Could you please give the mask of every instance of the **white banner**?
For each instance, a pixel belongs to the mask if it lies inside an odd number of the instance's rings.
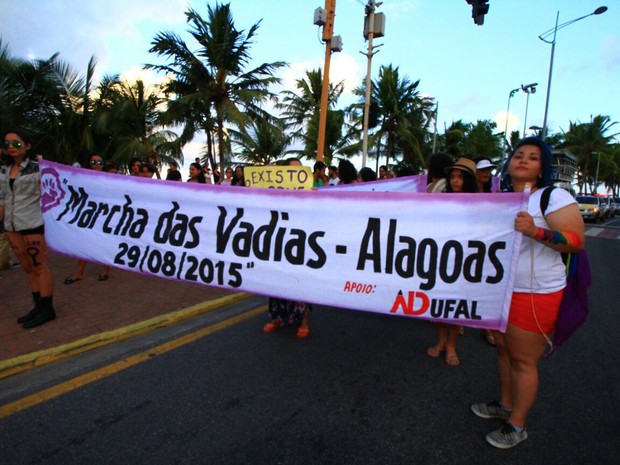
[[[56,251],[85,260],[175,280],[188,281],[264,295],[371,312],[408,316],[483,328],[505,329],[521,235],[514,232],[514,218],[528,200],[525,194],[436,194],[393,192],[359,192],[335,187],[310,191],[263,189],[175,182],[103,173],[41,161],[42,204],[48,245]]]
[[[427,175],[414,175],[404,177],[373,181],[333,186],[324,186],[318,189],[331,189],[335,187],[339,189],[346,189],[352,191],[364,191],[387,192],[426,192],[427,180]]]

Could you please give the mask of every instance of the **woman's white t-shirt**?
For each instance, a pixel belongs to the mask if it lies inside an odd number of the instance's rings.
[[[545,294],[555,292],[564,288],[566,284],[565,267],[559,252],[529,237],[524,236],[521,245],[513,292],[529,292]],[[548,215],[571,204],[577,203],[570,193],[560,188],[555,188],[551,193],[548,206],[545,213]],[[533,217],[535,226],[550,229],[541,211],[540,204],[542,192],[546,189],[539,189],[529,196],[528,213]]]

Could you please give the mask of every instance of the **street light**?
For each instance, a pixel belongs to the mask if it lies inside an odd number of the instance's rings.
[[[527,118],[529,103],[529,98],[530,94],[534,94],[536,91],[536,87],[539,83],[530,83],[532,84],[525,85],[521,85],[521,90],[527,94],[526,105],[525,115],[524,120],[523,137],[525,137],[526,133],[527,122]]]
[[[511,99],[520,89],[521,88],[516,88],[512,90],[511,90],[509,94],[508,101],[506,116],[505,131],[504,130],[505,140],[508,147],[508,141],[508,137],[507,133],[508,127],[509,112]]]
[[[541,131],[542,131],[542,127],[535,125],[529,127],[530,130],[535,131],[535,135],[539,137],[540,137]]]
[[[555,26],[547,31],[539,35],[539,39],[547,43],[552,45],[550,59],[547,91],[543,124],[543,130],[541,135],[542,139],[545,139],[547,134],[547,119],[551,84],[553,68],[557,31],[574,23],[593,15],[600,15],[609,9],[605,6],[602,6],[597,8],[594,12],[558,25],[559,15],[559,10],[557,13]],[[548,40],[552,36],[552,40]]]

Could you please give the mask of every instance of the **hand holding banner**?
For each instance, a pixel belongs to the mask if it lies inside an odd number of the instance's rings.
[[[171,279],[194,282],[294,300],[386,314],[402,315],[482,328],[505,329],[521,235],[514,232],[514,218],[527,202],[526,194],[440,194],[392,192],[362,192],[336,188],[312,190],[253,189],[151,180],[89,171],[41,161],[42,206],[48,243],[54,250],[77,258]]]

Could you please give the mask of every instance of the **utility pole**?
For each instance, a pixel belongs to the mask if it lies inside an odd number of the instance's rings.
[[[320,107],[318,135],[317,148],[317,161],[323,161],[324,155],[325,140],[326,122],[328,109],[329,79],[330,68],[332,39],[334,27],[335,16],[336,0],[325,0],[325,9],[327,14],[326,18],[326,22],[323,28],[323,32],[322,39],[326,45],[322,87]]]
[[[439,104],[437,101],[434,116],[434,133],[433,138],[432,153],[434,154],[436,150],[437,132],[437,126],[438,110]]]
[[[376,35],[380,38],[383,34],[379,31],[375,31],[375,8],[380,6],[383,2],[376,2],[373,0],[369,0],[369,4],[364,8],[367,15],[364,32],[368,42],[367,53],[359,52],[367,57],[366,91],[365,98],[363,118],[363,126],[362,167],[366,166],[368,150],[368,136],[370,107],[371,83],[371,74],[372,58],[375,53],[373,45],[373,39]]]

